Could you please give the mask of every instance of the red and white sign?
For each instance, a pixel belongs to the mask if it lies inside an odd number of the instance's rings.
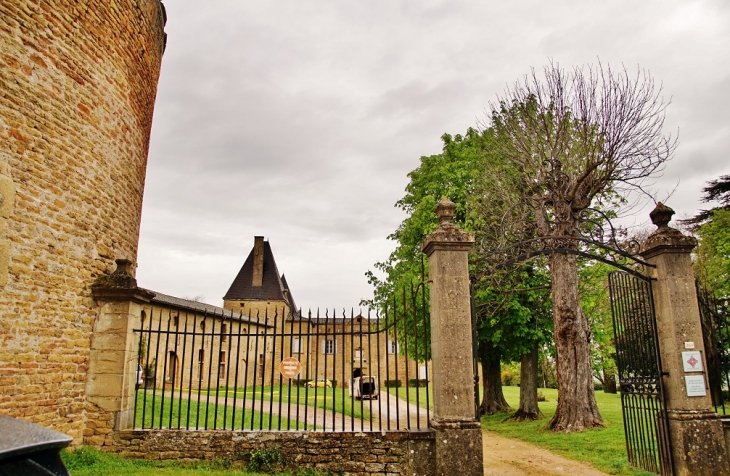
[[[279,366],[280,372],[283,377],[290,379],[296,377],[300,373],[301,369],[301,364],[296,358],[292,357],[287,358],[283,359]]]
[[[682,352],[682,356],[684,372],[702,372],[703,370],[701,351],[686,351]]]

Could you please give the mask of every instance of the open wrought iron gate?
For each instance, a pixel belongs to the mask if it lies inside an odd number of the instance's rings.
[[[609,286],[615,337],[616,363],[618,368],[624,426],[628,458],[631,465],[664,476],[673,476],[671,444],[669,438],[662,379],[662,371],[653,300],[650,280],[623,272],[611,272],[609,276]]]

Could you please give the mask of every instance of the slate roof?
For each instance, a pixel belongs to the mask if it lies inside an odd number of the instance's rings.
[[[267,324],[263,321],[259,321],[220,307],[196,301],[176,297],[168,295],[151,290],[145,290],[155,294],[154,298],[150,299],[152,303],[163,305],[181,310],[207,314],[209,316],[221,316],[233,320],[239,320],[243,322],[249,322],[268,327],[274,327],[270,324]]]
[[[281,279],[282,284],[283,288],[287,291],[289,308],[290,308],[292,314],[296,313],[298,309],[296,305],[290,289],[286,280],[285,275],[282,274]]]
[[[283,276],[280,277],[271,247],[268,241],[263,241],[264,255],[262,286],[253,286],[254,249],[252,249],[248,257],[227,292],[223,298],[225,300],[250,300],[283,301],[288,304],[290,311],[296,311],[294,300]],[[285,296],[284,290],[288,290],[288,297]]]

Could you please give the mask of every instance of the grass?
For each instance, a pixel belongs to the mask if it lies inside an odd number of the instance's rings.
[[[418,404],[421,408],[426,408],[427,398],[427,391],[430,391],[430,387],[399,387],[397,388],[388,388],[387,391],[392,395],[394,395],[401,399],[408,401],[413,404]],[[433,400],[432,395],[429,395],[428,400],[428,408],[432,410],[433,408]]]
[[[280,402],[285,403],[291,403],[325,409],[330,412],[341,413],[348,416],[360,419],[369,420],[371,416],[367,404],[361,404],[350,397],[346,389],[336,388],[315,388],[311,388],[283,385],[280,392],[278,386],[252,387],[231,389],[227,389],[229,401],[235,396],[237,402],[242,401],[245,391],[246,401],[256,400],[258,406],[263,399],[265,409],[272,400],[275,406]],[[227,388],[221,387],[218,391],[219,398],[225,397]],[[215,395],[216,389],[210,389],[211,395]]]
[[[89,447],[83,447],[72,451],[62,450],[61,457],[72,476],[117,476],[121,475],[138,476],[197,476],[201,475],[210,476],[264,476],[264,473],[250,472],[238,467],[228,460],[220,459],[205,462],[185,463],[174,461],[156,461],[129,459],[99,451]],[[281,476],[325,476],[320,473],[310,469],[295,469],[291,471],[275,473]]]
[[[165,395],[164,402],[160,395],[155,396],[153,409],[153,399],[151,394],[147,394],[146,407],[144,403],[144,392],[139,390],[136,411],[135,428],[143,427],[142,420],[144,409],[144,428],[161,428],[230,429],[269,429],[269,423],[274,428],[296,427],[296,421],[291,421],[286,418],[249,409],[235,408],[231,405],[206,405],[205,398],[198,402],[185,399],[170,398],[169,393]]]
[[[296,404],[325,409],[329,420],[333,412],[340,413],[353,418],[369,421],[372,417],[367,404],[352,399],[345,389],[333,388],[319,388],[315,389],[292,386],[268,386],[252,388],[227,388],[223,387],[206,391],[202,391],[198,402],[197,391],[192,392],[190,401],[186,398],[187,393],[183,390],[183,399],[179,398],[179,389],[174,390],[175,397],[171,398],[169,389],[165,390],[163,402],[161,390],[155,394],[153,411],[153,397],[148,389],[145,402],[145,394],[142,389],[138,393],[135,426],[142,427],[142,418],[144,409],[144,428],[195,428],[278,429],[303,428],[304,422],[296,422],[296,408],[288,412],[287,403]],[[244,397],[247,404],[253,402],[253,408],[241,408]],[[280,402],[282,403],[281,414],[277,414]],[[273,410],[270,415],[266,412],[273,404]],[[216,395],[220,404],[216,407]],[[238,407],[234,408],[234,398]],[[311,424],[307,429],[314,429]],[[286,419],[288,414],[292,419]],[[304,416],[300,409],[300,416]]]
[[[538,404],[546,419],[532,422],[515,422],[511,420],[504,420],[510,415],[503,413],[482,417],[482,427],[506,437],[511,437],[537,445],[554,453],[575,460],[587,462],[599,469],[610,474],[636,476],[649,476],[653,473],[633,469],[628,466],[625,443],[620,398],[619,394],[607,394],[600,391],[596,391],[596,398],[599,409],[604,419],[605,428],[590,430],[578,433],[554,433],[545,427],[555,412],[557,403],[557,391],[553,389],[539,389],[546,397],[547,401]],[[506,400],[515,410],[519,405],[519,387],[503,387]]]

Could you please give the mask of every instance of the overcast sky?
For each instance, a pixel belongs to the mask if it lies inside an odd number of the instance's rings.
[[[386,238],[405,217],[393,204],[404,195],[408,172],[419,166],[419,157],[440,153],[442,133],[460,134],[484,120],[486,107],[511,83],[552,60],[566,68],[601,61],[614,67],[645,68],[663,85],[665,98],[670,99],[665,132],[679,135],[680,147],[655,188],[661,201],[677,186],[667,204],[686,216],[701,206],[698,200],[704,182],[730,172],[730,59],[730,3],[726,0],[503,1],[323,0],[312,1],[166,0],[168,40],[155,107],[142,218],[137,277],[140,286],[180,297],[203,296],[206,302],[221,306],[222,298],[249,253],[256,235],[265,235],[300,307],[349,309],[372,294],[364,274],[377,261],[385,260],[395,245]],[[636,223],[647,222],[652,204],[637,214]]]

